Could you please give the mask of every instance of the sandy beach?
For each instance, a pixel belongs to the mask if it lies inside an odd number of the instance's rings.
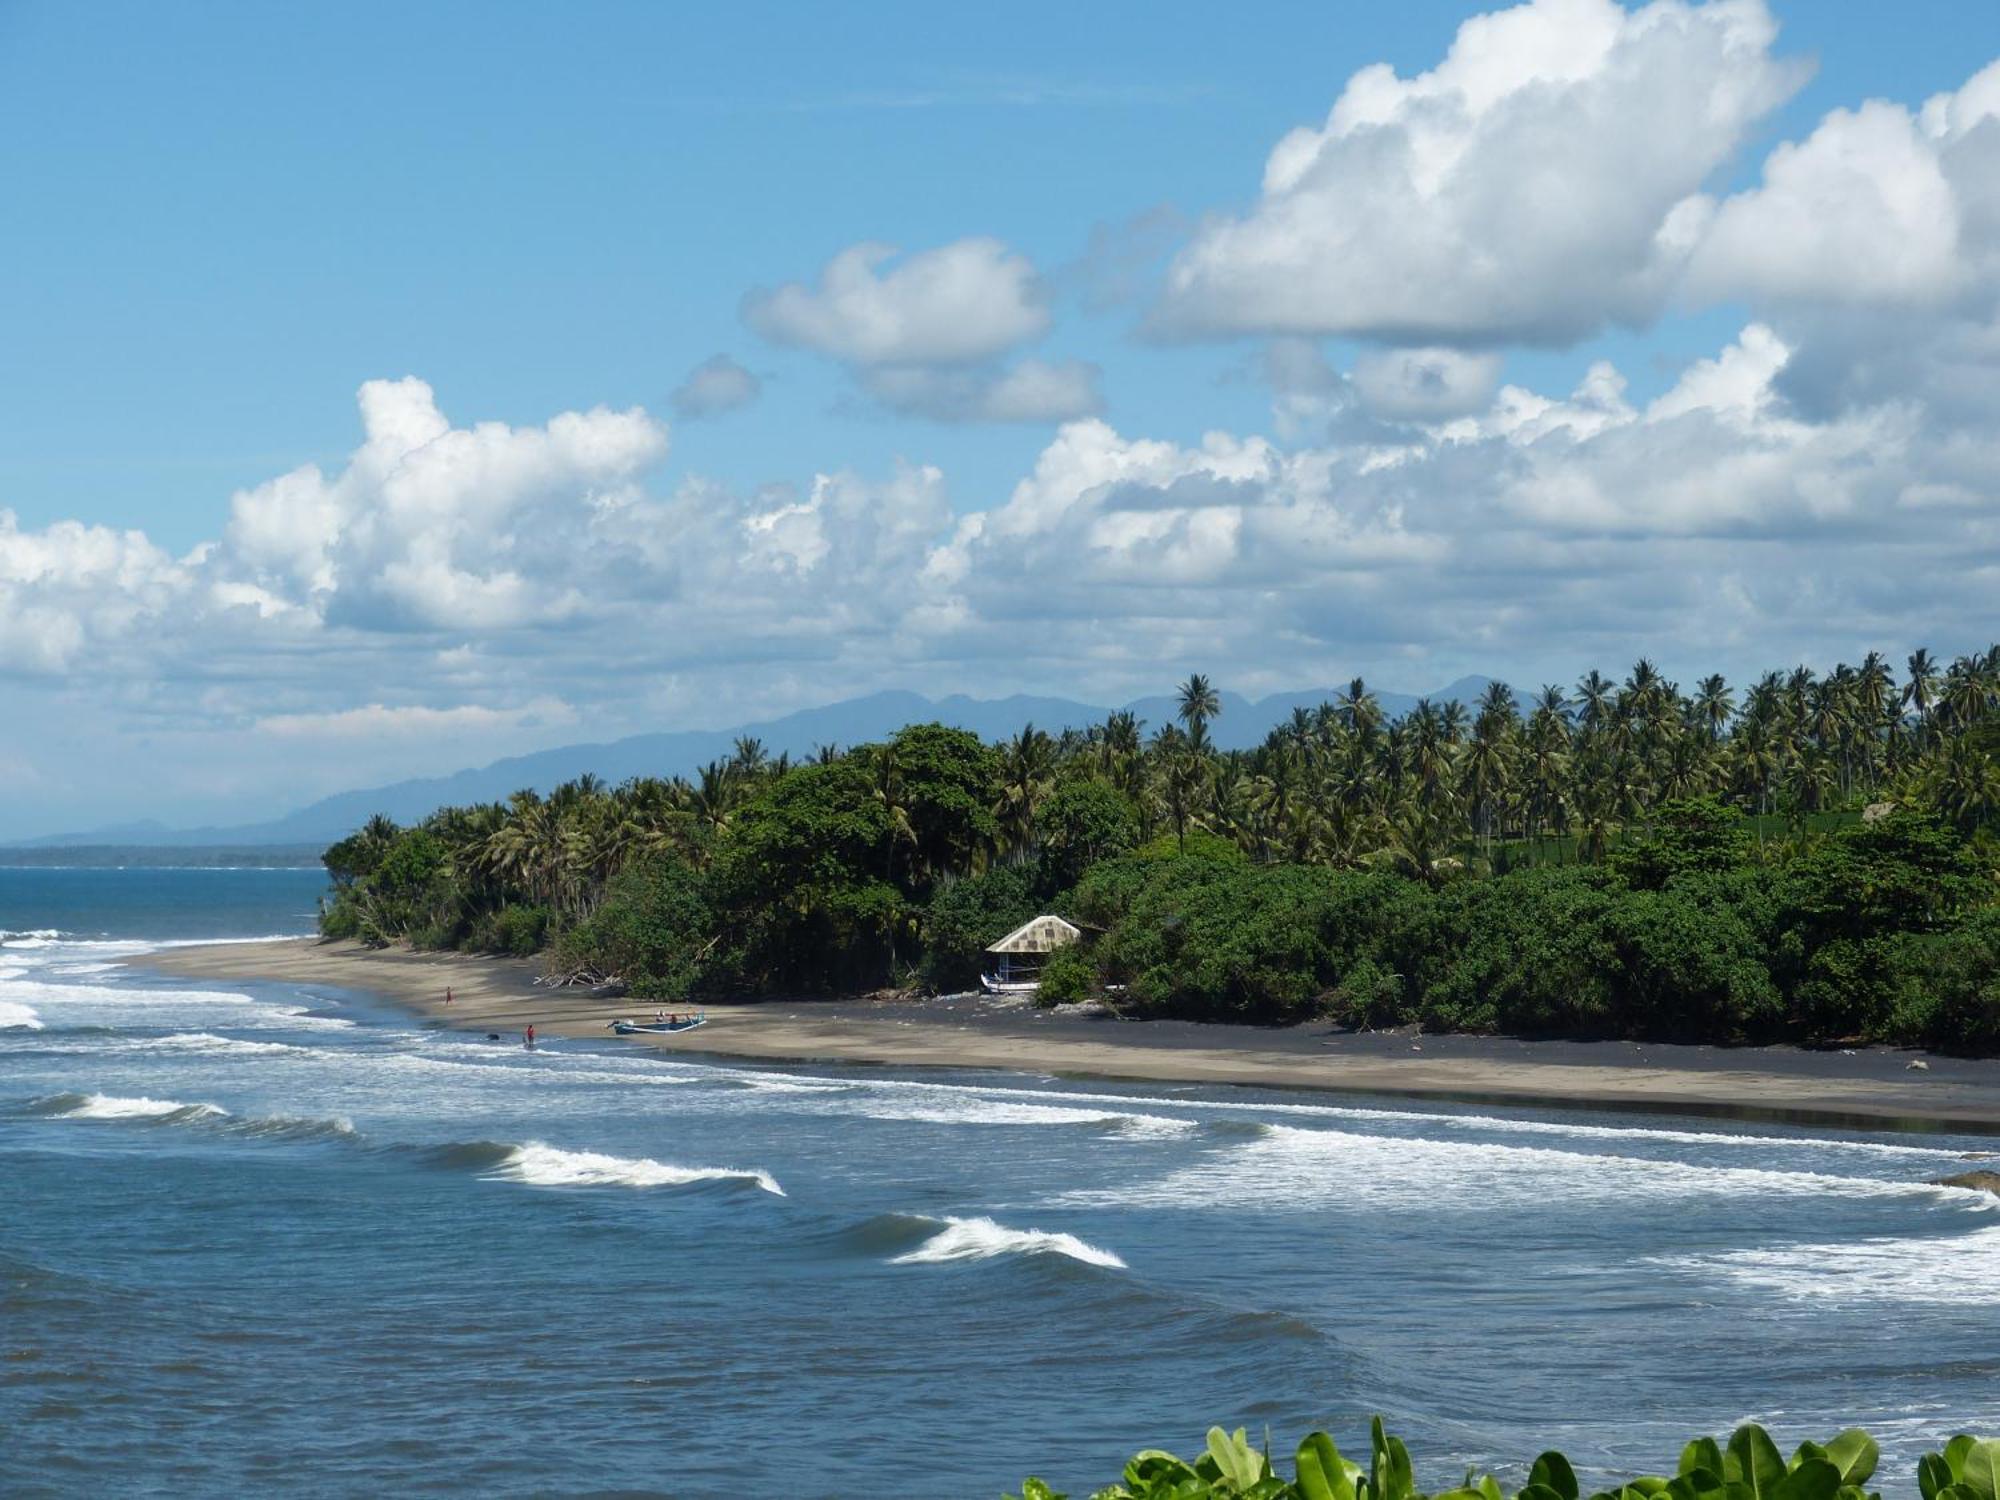
[[[998,1069],[1059,1076],[1276,1087],[1632,1109],[2000,1132],[2000,1063],[1926,1056],[1924,1071],[1908,1067],[1918,1054],[1879,1049],[1843,1051],[1530,1041],[1503,1038],[1342,1032],[1317,1023],[1284,1029],[1155,1021],[1131,1023],[968,997],[924,1001],[778,1000],[706,1007],[710,1024],[684,1035],[627,1037],[635,1045],[732,1058]],[[285,981],[374,993],[447,1027],[516,1037],[531,1023],[544,1036],[603,1038],[613,1017],[651,1015],[652,1002],[605,999],[537,986],[534,962],[301,940],[182,947],[132,961],[155,971],[212,979]]]

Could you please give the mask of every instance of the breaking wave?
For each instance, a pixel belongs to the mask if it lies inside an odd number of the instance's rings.
[[[1071,1234],[1034,1229],[1014,1229],[982,1216],[969,1218],[947,1217],[940,1221],[944,1226],[916,1247],[891,1259],[890,1264],[937,1264],[985,1260],[1014,1255],[1060,1255],[1083,1263],[1110,1269],[1127,1269],[1126,1263],[1115,1253],[1092,1245]]]
[[[645,1158],[627,1158],[604,1153],[567,1150],[536,1141],[519,1144],[476,1142],[437,1148],[428,1153],[438,1165],[475,1170],[485,1179],[517,1182],[533,1186],[654,1188],[683,1186],[706,1182],[742,1182],[782,1197],[785,1191],[766,1170],[682,1166]]]
[[[228,1111],[212,1104],[89,1093],[64,1093],[33,1101],[24,1112],[33,1115],[54,1119],[150,1121],[161,1123],[180,1123],[227,1117]]]
[[[19,1110],[20,1114],[48,1119],[118,1121],[164,1126],[203,1126],[235,1137],[291,1141],[354,1139],[359,1135],[351,1121],[341,1116],[237,1115],[218,1105],[206,1102],[190,1103],[168,1099],[73,1092],[33,1100]]]
[[[38,1014],[31,1006],[17,1002],[0,1000],[0,1030],[16,1029],[29,1030],[41,1030],[44,1026]]]

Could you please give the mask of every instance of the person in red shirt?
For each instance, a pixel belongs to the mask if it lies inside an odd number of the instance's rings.
[[[527,1025],[525,1033],[525,1045],[530,1048],[533,1048],[535,1044],[535,1026],[531,1023]]]

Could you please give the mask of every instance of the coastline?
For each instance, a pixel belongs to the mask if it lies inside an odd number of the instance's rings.
[[[773,1000],[705,1006],[710,1024],[680,1035],[624,1038],[659,1050],[740,1059],[974,1069],[1163,1083],[1253,1086],[1513,1104],[1702,1114],[1863,1127],[2000,1133],[2000,1061],[1926,1057],[1927,1071],[1908,1069],[1915,1054],[1878,1049],[1823,1051],[1374,1033],[1355,1035],[1314,1023],[1285,1029],[1165,1021],[1121,1022],[963,996],[936,1000]],[[125,960],[153,972],[213,980],[280,981],[367,992],[409,1009],[436,1026],[515,1037],[528,1025],[551,1037],[609,1039],[607,1021],[660,1009],[653,1001],[599,998],[536,986],[534,961],[299,939],[179,947]]]

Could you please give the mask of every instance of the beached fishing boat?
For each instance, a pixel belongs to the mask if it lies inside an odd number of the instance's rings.
[[[646,1024],[627,1020],[616,1020],[606,1024],[619,1035],[642,1034],[671,1034],[691,1030],[707,1023],[705,1012],[698,1012]]]

